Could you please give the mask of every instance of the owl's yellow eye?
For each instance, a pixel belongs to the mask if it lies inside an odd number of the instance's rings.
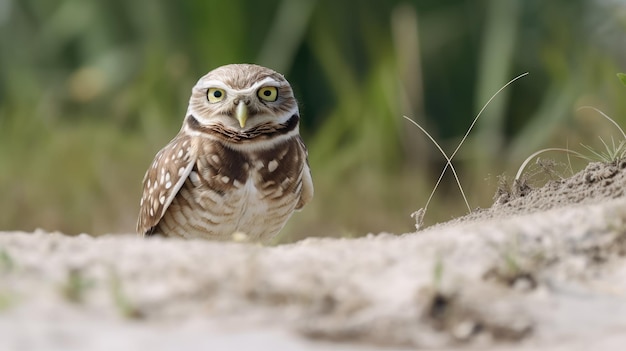
[[[258,90],[257,94],[259,98],[265,101],[272,102],[277,100],[278,94],[277,88],[272,86],[267,86],[269,87],[263,87]]]
[[[222,101],[226,95],[224,90],[219,88],[209,88],[207,94],[207,98],[210,103],[216,103]]]

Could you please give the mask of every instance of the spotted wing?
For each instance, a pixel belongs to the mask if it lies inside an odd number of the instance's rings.
[[[311,173],[308,160],[308,152],[306,147],[304,143],[300,137],[298,137],[298,144],[301,151],[304,155],[304,166],[302,170],[301,179],[302,186],[299,200],[295,208],[296,210],[300,210],[305,205],[313,199],[314,190]]]
[[[144,177],[143,184],[143,192],[140,204],[140,211],[137,226],[138,233],[142,235],[148,235],[152,234],[160,220],[189,175],[196,161],[196,154],[191,137],[185,134],[178,134],[171,142],[158,152]]]

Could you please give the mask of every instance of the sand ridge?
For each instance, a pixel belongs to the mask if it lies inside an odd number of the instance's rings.
[[[267,247],[249,243],[226,243],[158,238],[146,240],[133,235],[109,235],[96,238],[85,235],[74,237],[40,231],[34,233],[0,232],[0,333],[9,349],[31,350],[108,349],[130,350],[149,347],[154,350],[169,350],[184,344],[186,349],[250,349],[303,350],[344,349],[349,350],[437,348],[450,350],[467,346],[498,350],[540,350],[617,349],[626,342],[626,304],[626,201],[621,194],[626,182],[622,163],[607,165],[593,163],[571,178],[557,181],[497,201],[495,205],[455,221],[399,236],[385,233],[354,239],[329,239],[311,238],[292,244]]]

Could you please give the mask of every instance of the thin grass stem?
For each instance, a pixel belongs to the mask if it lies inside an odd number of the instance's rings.
[[[578,152],[572,150],[561,148],[547,148],[545,149],[539,150],[532,154],[523,162],[518,171],[515,178],[515,181],[519,181],[520,178],[523,171],[528,163],[537,156],[542,153],[550,151],[556,151],[565,152],[584,159],[588,158],[584,155]]]
[[[406,116],[402,116],[406,119],[412,123],[420,129],[435,145],[444,157],[447,162],[446,166],[440,175],[438,180],[430,195],[424,208],[425,212],[434,194],[444,175],[448,165],[450,165],[451,168],[458,186],[468,209],[471,213],[471,209],[468,202],[463,190],[458,176],[454,167],[451,163],[451,159],[447,155],[445,152],[435,140],[427,131],[416,122]]]
[[[590,106],[583,106],[578,109],[578,111],[579,111],[583,109],[591,109],[599,113],[600,114],[616,126],[617,128],[621,133],[624,138],[625,141],[626,139],[626,134],[624,131],[617,122],[600,110],[594,107]]]
[[[456,171],[451,162],[467,138],[483,112],[493,99],[504,89],[517,80],[529,74],[527,71],[513,78],[492,95],[488,101],[484,105],[472,122],[468,129],[450,157],[447,156],[447,155],[431,135],[422,127],[416,122],[406,116],[402,116],[415,125],[427,135],[430,140],[434,143],[447,161],[430,195],[424,208],[424,212],[425,212],[448,167],[451,168],[458,186],[463,198],[468,211],[471,212],[471,208],[463,189]]]

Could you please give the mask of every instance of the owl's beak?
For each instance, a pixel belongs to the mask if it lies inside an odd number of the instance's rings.
[[[245,102],[244,101],[240,101],[237,106],[236,111],[236,118],[239,122],[239,123],[242,129],[245,125],[248,118],[248,108]]]

